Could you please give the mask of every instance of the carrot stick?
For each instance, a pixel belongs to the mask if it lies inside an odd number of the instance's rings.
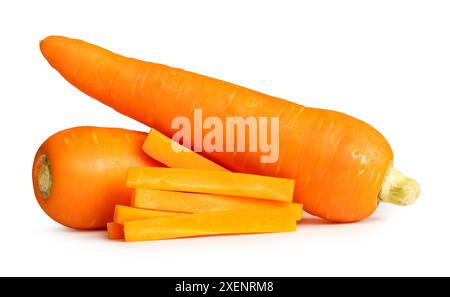
[[[182,191],[187,192],[217,194],[256,198],[288,202],[292,202],[294,184],[294,180],[280,178],[220,171],[168,168],[162,168],[143,167],[139,168],[130,168],[128,172],[127,181],[127,186],[133,188],[146,188],[160,190]]]
[[[131,207],[120,205],[116,205],[114,216],[114,222],[117,223],[122,224],[128,221],[131,221],[147,219],[177,215],[181,214],[176,212],[158,210],[142,209]]]
[[[245,210],[214,212],[210,212],[194,214],[188,214],[170,217],[128,222],[124,224],[125,241],[140,241],[166,239],[209,235],[230,234],[262,233],[275,232],[287,232],[296,230],[296,223],[297,213],[291,209],[287,208],[282,210]]]
[[[109,222],[108,224],[107,222],[107,231],[108,239],[115,240],[119,240],[124,239],[124,228],[122,224],[117,223],[113,222]]]
[[[155,129],[152,129],[144,142],[143,149],[149,156],[169,167],[178,168],[197,169],[227,171],[226,169],[185,147],[172,140]]]
[[[193,213],[219,211],[254,209],[276,209],[292,207],[298,207],[298,221],[301,216],[301,205],[299,204],[258,199],[220,195],[195,193],[181,192],[136,188],[131,201],[131,206],[139,208],[188,213]]]

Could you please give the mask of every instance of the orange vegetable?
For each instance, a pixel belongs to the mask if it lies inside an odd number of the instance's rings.
[[[114,222],[120,224],[130,221],[140,220],[147,219],[172,216],[176,215],[180,215],[180,213],[173,212],[167,211],[156,210],[142,209],[136,208],[120,205],[116,205],[114,215]]]
[[[302,207],[298,204],[251,198],[218,195],[168,191],[137,188],[134,192],[131,202],[132,206],[139,208],[189,213],[193,213],[217,211],[254,209],[272,209],[294,207]]]
[[[107,223],[113,220],[114,205],[119,204],[129,204],[132,191],[124,187],[128,168],[135,166],[164,166],[149,157],[141,150],[146,134],[138,132],[121,129],[90,127],[79,127],[62,131],[53,135],[42,144],[37,153],[34,161],[32,170],[34,191],[38,202],[42,208],[52,219],[66,226],[81,229],[104,229]]]
[[[298,215],[295,209],[287,208],[286,209],[260,210],[243,210],[201,213],[180,215],[171,217],[159,218],[138,221],[126,222],[124,226],[125,241],[141,241],[210,235],[278,232],[287,232],[296,230],[296,219]]]
[[[115,240],[119,240],[124,239],[124,228],[122,224],[117,223],[113,222],[109,222],[108,224],[107,222],[107,231],[108,239]]]
[[[195,169],[214,170],[227,171],[227,170],[202,156],[181,145],[154,129],[152,129],[148,135],[144,143],[143,150],[152,158],[170,167],[177,168]]]
[[[294,180],[263,176],[219,171],[187,169],[146,167],[140,168],[130,168],[128,172],[126,183],[128,187],[135,188],[145,188],[159,190],[182,191],[187,192],[217,194],[255,198],[291,202],[294,188]]]
[[[227,117],[279,117],[279,157],[276,163],[260,164],[261,152],[202,152],[207,158],[233,171],[296,179],[295,202],[303,203],[307,212],[331,220],[341,222],[353,222],[367,217],[375,211],[379,202],[385,201],[403,205],[412,203],[418,195],[419,189],[417,183],[392,169],[393,155],[390,145],[379,132],[364,122],[347,115],[334,111],[310,108],[219,80],[171,67],[124,57],[80,40],[52,36],[43,40],[40,45],[43,55],[60,74],[81,91],[124,114],[158,130],[170,138],[177,132],[170,127],[175,116],[185,116],[193,123],[193,107],[202,108],[203,117],[215,116],[223,120]]]

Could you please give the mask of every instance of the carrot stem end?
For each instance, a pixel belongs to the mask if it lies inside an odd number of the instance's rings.
[[[419,195],[420,191],[420,187],[418,182],[411,178],[407,177],[402,173],[394,168],[390,168],[387,175],[385,179],[381,190],[378,196],[379,202],[385,202],[401,206],[405,206],[413,204],[417,199]]]
[[[52,186],[52,175],[51,171],[50,162],[46,154],[42,154],[39,158],[38,160],[37,169],[37,180],[38,190],[42,198],[48,198],[50,194]]]

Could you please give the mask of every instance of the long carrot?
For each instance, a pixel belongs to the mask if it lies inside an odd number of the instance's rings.
[[[130,168],[128,172],[126,183],[128,187],[135,188],[145,188],[158,190],[181,191],[187,192],[217,194],[265,199],[288,202],[292,202],[292,198],[294,186],[294,180],[279,178],[221,171],[169,168],[142,167],[140,168]]]
[[[169,167],[178,168],[211,170],[228,171],[227,170],[202,156],[183,146],[175,142],[155,129],[152,129],[148,135],[145,142],[144,141],[143,149],[149,156]]]
[[[51,36],[40,42],[41,51],[50,64],[66,79],[83,92],[126,115],[158,130],[171,138],[176,131],[170,127],[175,116],[185,116],[193,123],[193,108],[202,108],[203,117],[215,116],[223,120],[227,117],[238,116],[245,117],[279,117],[279,157],[276,163],[260,164],[261,152],[202,152],[209,159],[233,171],[296,179],[295,201],[304,204],[306,212],[331,220],[342,222],[353,222],[367,217],[375,211],[379,202],[391,202],[403,205],[412,203],[418,195],[419,189],[417,183],[392,169],[393,153],[386,139],[376,130],[367,124],[350,116],[337,112],[306,107],[226,82],[168,66],[127,58],[80,40]]]
[[[281,210],[277,209],[269,210],[249,210],[229,211],[179,215],[177,216],[137,221],[127,222],[124,225],[124,229],[125,241],[137,241],[154,240],[176,238],[198,236],[226,234],[261,233],[274,232],[287,232],[296,230],[296,219],[298,215],[294,210],[289,208]]]
[[[107,223],[113,220],[114,205],[119,204],[129,204],[131,197],[132,191],[124,186],[128,168],[135,166],[164,166],[147,156],[141,148],[147,134],[138,132],[121,129],[90,127],[78,127],[59,132],[50,137],[42,144],[37,153],[34,161],[32,170],[34,191],[38,202],[44,211],[57,222],[70,227],[81,229],[104,229]]]
[[[120,224],[124,224],[125,222],[139,220],[156,218],[163,217],[168,217],[176,215],[180,215],[180,213],[173,212],[169,211],[156,210],[142,209],[121,205],[116,205],[114,213],[114,222]]]
[[[107,233],[108,239],[115,240],[119,240],[124,239],[124,228],[122,224],[117,223],[113,222],[109,222],[108,224],[107,222]]]
[[[193,213],[217,211],[256,209],[272,209],[292,207],[301,209],[301,205],[299,204],[274,201],[241,197],[207,194],[168,191],[137,188],[134,192],[131,202],[131,206],[138,208],[151,209],[176,212]]]

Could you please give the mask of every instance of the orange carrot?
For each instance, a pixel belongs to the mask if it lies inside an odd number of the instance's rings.
[[[176,238],[198,236],[226,234],[261,233],[274,232],[287,232],[296,230],[296,219],[298,214],[292,209],[286,208],[287,209],[259,210],[245,210],[214,212],[181,215],[170,217],[128,222],[124,223],[124,229],[125,241],[137,241],[154,240]]]
[[[107,222],[107,231],[108,239],[115,240],[120,240],[124,239],[124,228],[122,224],[117,223],[113,222],[109,222],[108,224]]]
[[[292,202],[292,198],[294,186],[294,180],[263,176],[219,171],[187,169],[146,167],[140,168],[130,168],[128,172],[126,183],[128,187],[135,188],[145,188],[159,190],[182,191],[187,192],[217,194],[235,196],[265,199],[288,202]]]
[[[139,220],[156,218],[163,217],[167,217],[176,215],[180,215],[180,213],[167,211],[156,210],[142,209],[136,208],[120,205],[116,205],[114,216],[114,222],[120,224],[124,224],[125,222]]]
[[[220,195],[180,192],[157,190],[137,188],[134,192],[131,202],[131,206],[139,208],[189,213],[193,213],[219,211],[235,210],[256,209],[272,209],[293,207],[301,209],[301,205],[299,204],[241,197],[237,197]],[[298,220],[302,216],[300,210]]]
[[[81,91],[124,114],[158,130],[170,138],[177,132],[170,127],[175,116],[185,116],[193,123],[193,107],[202,108],[203,117],[215,116],[222,120],[228,117],[279,117],[279,158],[274,164],[260,164],[261,152],[202,152],[209,159],[233,171],[296,179],[295,201],[304,204],[305,210],[314,215],[338,222],[353,222],[367,217],[375,211],[380,201],[408,204],[412,203],[418,195],[418,183],[391,169],[393,155],[390,145],[379,132],[364,122],[339,112],[310,108],[219,80],[171,67],[124,57],[80,40],[54,36],[45,39],[40,43],[41,52],[48,61],[60,74]]]
[[[135,166],[164,166],[147,156],[141,149],[146,136],[144,133],[120,129],[89,127],[79,127],[62,131],[52,136],[44,142],[37,152],[33,166],[33,183],[35,195],[40,206],[52,219],[66,226],[81,229],[105,229],[107,222],[112,221],[115,204],[129,204],[132,192],[124,186],[128,168]]]
[[[144,143],[143,150],[151,157],[169,167],[178,168],[195,169],[214,170],[227,171],[227,170],[202,156],[181,145],[154,129],[152,129],[148,135]]]

